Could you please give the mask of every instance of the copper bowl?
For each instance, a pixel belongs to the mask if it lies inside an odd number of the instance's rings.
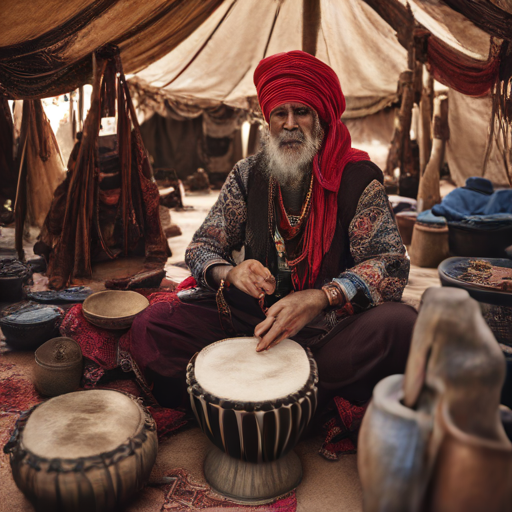
[[[58,337],[47,341],[36,350],[35,355],[35,364],[33,378],[34,384],[39,393],[46,396],[55,396],[75,391],[79,386],[82,374],[83,363],[82,360],[82,353],[80,347],[73,339],[65,337]]]
[[[107,329],[124,329],[130,327],[136,315],[140,313],[149,306],[149,301],[145,297],[138,293],[133,291],[108,290],[95,293],[87,298],[83,304],[82,311],[86,319],[95,326]]]

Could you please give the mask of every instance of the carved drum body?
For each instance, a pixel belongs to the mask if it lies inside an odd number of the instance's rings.
[[[34,505],[38,512],[102,512],[115,509],[146,483],[156,459],[158,444],[154,420],[133,397],[112,390],[91,390],[71,393],[55,397],[34,408],[18,421],[17,430],[4,450],[10,453],[13,476],[18,487]]]
[[[300,462],[292,450],[309,423],[316,409],[318,376],[315,362],[310,353],[291,340],[285,340],[270,350],[259,354],[255,350],[258,341],[254,338],[232,338],[209,345],[192,359],[187,370],[187,380],[192,407],[201,428],[218,450],[209,453],[205,465],[205,474],[211,485],[222,493],[244,500],[254,501],[271,499],[290,490],[297,485],[301,477]],[[253,475],[250,482],[234,482],[234,486],[222,481],[221,473],[227,481],[236,464],[237,460],[244,468],[244,473]],[[274,483],[268,482],[265,474],[273,467]],[[254,491],[261,484],[261,490]]]

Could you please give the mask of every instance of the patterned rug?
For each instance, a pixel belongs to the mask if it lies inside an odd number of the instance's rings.
[[[39,394],[35,389],[31,379],[31,364],[26,368],[22,365],[17,365],[6,361],[0,353],[0,447],[4,446],[10,438],[17,420],[22,412],[47,399]],[[158,436],[161,439],[185,424],[185,412],[153,406],[147,408],[156,421]],[[138,397],[142,395],[140,388],[134,380],[123,379],[96,386],[101,389],[111,389],[131,394]],[[6,461],[4,457],[0,457],[0,468]]]
[[[160,512],[190,512],[202,510],[225,512],[238,512],[243,511],[266,512],[295,512],[297,505],[296,495],[294,491],[273,503],[259,506],[247,506],[237,504],[213,492],[210,487],[198,484],[192,481],[184,469],[175,469],[165,475],[173,481],[165,487],[166,498]]]

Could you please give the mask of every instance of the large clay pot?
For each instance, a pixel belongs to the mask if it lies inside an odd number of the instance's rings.
[[[363,490],[364,512],[392,511],[397,512],[413,512],[420,509],[427,481],[425,459],[432,423],[431,417],[427,414],[410,409],[402,404],[403,395],[402,384],[404,375],[392,375],[379,382],[373,392],[373,398],[363,420],[358,441],[358,468]]]
[[[512,446],[505,433],[499,415],[500,394],[505,375],[505,362],[501,349],[483,318],[478,304],[465,290],[452,288],[429,288],[423,296],[421,308],[415,327],[403,385],[401,376],[389,376],[377,385],[360,433],[358,462],[363,492],[365,512],[503,512],[512,510]]]
[[[441,402],[436,415],[435,434],[442,439],[438,449],[427,499],[426,511],[434,512],[510,512],[512,508],[512,446],[508,439],[490,432],[481,432],[481,435],[471,435],[458,428],[450,415],[448,402]],[[479,411],[473,411],[476,417]],[[499,424],[499,417],[495,420]]]
[[[499,415],[500,396],[505,376],[505,361],[502,351],[482,316],[478,303],[465,290],[450,288],[430,288],[424,293],[420,313],[415,328],[404,380],[404,405],[432,415],[434,419],[434,428],[429,442],[428,469],[430,484],[425,498],[426,508],[429,512],[501,512],[512,510],[512,446],[505,433]]]

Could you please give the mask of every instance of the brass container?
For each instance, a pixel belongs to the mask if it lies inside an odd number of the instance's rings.
[[[46,396],[55,396],[75,391],[79,387],[82,374],[83,363],[82,359],[82,355],[80,347],[73,339],[65,337],[58,337],[48,341],[38,348],[35,353],[35,363],[33,381],[36,388],[39,393]]]

